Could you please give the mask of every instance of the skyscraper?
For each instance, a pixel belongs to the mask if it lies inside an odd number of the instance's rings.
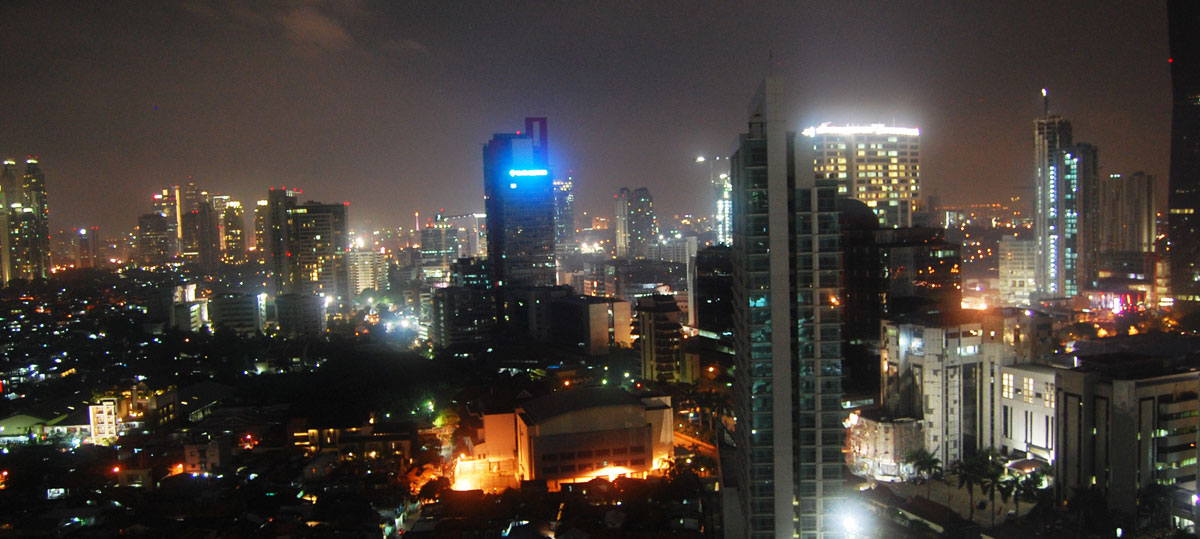
[[[1168,202],[1168,254],[1172,293],[1176,302],[1189,311],[1200,305],[1200,215],[1196,215],[1200,207],[1200,37],[1195,30],[1200,24],[1200,3],[1188,0],[1168,0],[1168,19],[1172,89],[1171,153]]]
[[[156,266],[166,264],[172,256],[172,246],[174,242],[173,230],[167,217],[157,211],[139,216],[137,224],[135,240],[135,257],[138,267]]]
[[[1041,298],[1071,298],[1092,286],[1096,277],[1096,252],[1099,248],[1099,188],[1097,152],[1094,146],[1083,142],[1062,147],[1050,153],[1043,184],[1039,185],[1042,198],[1037,201],[1039,214],[1035,220],[1035,232],[1039,240],[1038,272],[1035,277],[1036,290]]]
[[[487,219],[489,265],[496,286],[552,286],[556,283],[554,197],[553,174],[548,161],[547,123],[545,118],[526,118],[524,132],[495,134],[483,149],[485,203]]]
[[[740,135],[731,163],[734,207],[734,330],[737,366],[735,392],[741,509],[750,539],[841,536],[833,514],[842,485],[842,364],[839,296],[840,262],[836,175],[816,174],[808,167],[812,157],[785,127],[781,81],[768,77],[752,102],[748,133]]]
[[[555,198],[555,241],[556,257],[560,262],[568,255],[578,252],[578,246],[575,240],[574,203],[573,178],[569,176],[563,180],[557,179],[553,181]]]
[[[1112,174],[1100,180],[1099,196],[1100,218],[1097,223],[1100,227],[1100,243],[1099,248],[1101,252],[1135,252],[1148,253],[1154,251],[1156,236],[1156,196],[1155,177],[1141,172],[1126,175]]]
[[[626,258],[631,256],[629,249],[629,208],[631,193],[628,188],[621,188],[614,197],[615,201],[614,218],[615,225],[614,240],[614,250],[616,258]]]
[[[1058,225],[1050,221],[1058,219],[1056,207],[1060,202],[1057,180],[1050,178],[1051,161],[1057,151],[1072,144],[1072,126],[1067,120],[1057,115],[1049,115],[1046,105],[1047,114],[1043,117],[1035,119],[1035,131],[1034,146],[1035,154],[1034,181],[1035,185],[1034,214],[1034,230],[1038,248],[1037,269],[1035,276],[1035,286],[1039,295],[1061,295],[1063,291],[1049,292],[1052,287],[1047,280],[1050,274],[1059,274],[1058,268],[1051,268],[1049,262],[1051,258],[1057,259],[1059,246],[1057,244],[1058,238],[1051,232],[1058,231]]]
[[[349,247],[349,230],[347,218],[348,203],[325,204],[309,201],[290,210],[291,216],[293,240],[291,246],[292,256],[285,258],[291,266],[290,273],[294,282],[294,292],[304,295],[319,295],[327,298],[327,304],[343,309],[350,304],[349,278],[346,257]]]
[[[912,212],[920,193],[920,134],[918,128],[891,127],[878,124],[867,126],[835,126],[825,123],[819,126],[806,128],[802,134],[811,140],[814,153],[814,171],[820,179],[836,180],[839,194],[857,199],[867,204],[877,215],[881,226],[892,228],[912,226]]]
[[[274,283],[274,290],[277,295],[292,291],[293,278],[289,258],[293,256],[292,216],[290,211],[296,207],[296,198],[300,191],[285,188],[270,188],[264,214],[264,225],[266,236],[264,257],[267,261],[268,270]]]
[[[648,189],[644,187],[640,187],[631,192],[628,209],[628,255],[633,258],[646,258],[648,247],[658,242],[658,227],[653,205],[653,199]]]
[[[229,200],[226,205],[222,217],[222,260],[231,264],[239,264],[247,261],[247,246],[245,230],[245,224],[243,207],[239,201]]]
[[[21,180],[22,208],[23,219],[29,222],[20,228],[23,237],[19,240],[22,247],[22,268],[19,276],[27,279],[44,278],[50,266],[50,250],[49,213],[44,173],[40,169],[38,159],[32,156],[26,159],[26,168]]]

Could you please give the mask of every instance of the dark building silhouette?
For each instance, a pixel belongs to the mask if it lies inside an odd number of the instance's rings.
[[[1200,214],[1196,214],[1200,207],[1200,32],[1200,3],[1190,0],[1169,0],[1168,5],[1168,20],[1173,103],[1172,107],[1171,144],[1168,207],[1169,245],[1168,252],[1172,293],[1177,303],[1186,310],[1194,310],[1200,302]]]
[[[695,319],[701,334],[719,340],[732,342],[733,330],[733,278],[732,251],[729,246],[720,245],[705,248],[697,252],[695,265],[694,288],[694,300]]]

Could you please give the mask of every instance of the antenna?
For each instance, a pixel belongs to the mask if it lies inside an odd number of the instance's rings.
[[[1041,90],[1042,94],[1044,103],[1044,116],[1049,116],[1049,106],[1048,91],[1045,87]]]

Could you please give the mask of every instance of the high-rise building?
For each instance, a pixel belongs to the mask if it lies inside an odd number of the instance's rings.
[[[1072,145],[1072,126],[1067,120],[1057,115],[1048,115],[1048,105],[1045,117],[1035,119],[1034,147],[1035,153],[1034,181],[1035,185],[1034,214],[1034,231],[1038,247],[1037,270],[1035,279],[1038,295],[1062,296],[1063,292],[1059,290],[1051,292],[1058,284],[1051,285],[1048,280],[1051,274],[1062,274],[1059,267],[1051,268],[1049,262],[1053,257],[1056,261],[1061,251],[1060,240],[1061,230],[1057,222],[1060,218],[1058,208],[1062,200],[1059,191],[1059,179],[1050,177],[1052,160],[1059,150]]]
[[[266,224],[269,211],[269,204],[268,200],[258,200],[255,205],[254,216],[254,242],[255,258],[259,264],[263,264],[267,262],[266,247],[268,243],[267,238],[267,229]]]
[[[732,213],[733,209],[732,200],[732,186],[730,182],[728,174],[722,173],[718,178],[720,184],[717,190],[716,209],[714,216],[714,227],[716,234],[716,244],[728,246],[732,244]]]
[[[7,283],[13,276],[14,268],[12,262],[12,244],[10,236],[10,206],[21,199],[20,188],[16,168],[16,160],[6,158],[3,162],[3,167],[0,171],[0,275],[3,283]]]
[[[1112,174],[1100,179],[1099,194],[1100,217],[1096,220],[1099,226],[1100,238],[1099,248],[1101,252],[1154,252],[1156,237],[1156,197],[1155,177],[1141,172],[1136,172],[1128,175]]]
[[[173,185],[164,188],[153,195],[152,211],[163,215],[167,220],[167,225],[171,236],[169,256],[173,257],[179,255],[181,250],[182,229],[182,215],[180,207],[180,191],[178,185]]]
[[[458,247],[458,257],[485,258],[487,254],[485,219],[487,214],[482,213],[470,213],[466,214],[440,217],[440,220],[457,229]]]
[[[275,295],[291,292],[293,281],[290,259],[293,255],[293,227],[291,210],[296,207],[299,190],[291,190],[286,188],[271,188],[268,193],[267,204],[263,210],[265,216],[263,220],[265,233],[264,256],[267,261],[268,270],[274,283]]]
[[[347,262],[350,292],[353,296],[357,296],[365,290],[369,289],[381,292],[387,290],[387,262],[384,253],[377,250],[370,251],[352,251],[347,254]]]
[[[616,258],[626,258],[632,256],[629,250],[629,208],[631,193],[628,188],[621,188],[614,197],[615,201],[614,221],[615,225],[614,240],[614,250]]]
[[[421,269],[423,278],[428,285],[438,287],[445,286],[449,283],[451,264],[461,256],[460,240],[459,235],[460,230],[442,218],[440,213],[433,221],[427,223],[425,227],[421,229],[420,240]]]
[[[77,229],[76,240],[76,258],[75,265],[79,268],[94,268],[102,265],[102,261],[100,255],[100,244],[102,240],[98,232],[98,227],[82,227]]]
[[[229,200],[226,204],[221,218],[222,226],[222,261],[232,264],[240,264],[247,261],[247,240],[245,232],[245,223],[243,207],[239,201]]]
[[[565,179],[554,179],[555,223],[555,243],[556,257],[560,263],[563,258],[579,251],[575,238],[574,205],[573,177],[569,176]]]
[[[1039,243],[1038,270],[1035,279],[1038,295],[1043,298],[1070,298],[1093,286],[1096,276],[1096,255],[1099,248],[1099,186],[1097,152],[1094,146],[1084,143],[1075,143],[1050,152],[1044,182],[1040,187],[1042,198],[1037,201],[1038,214],[1035,220],[1035,230]]]
[[[1171,152],[1168,205],[1168,256],[1170,268],[1171,291],[1176,302],[1182,302],[1189,311],[1200,304],[1200,98],[1200,35],[1195,31],[1200,23],[1200,3],[1187,0],[1168,0],[1168,20],[1172,90]]]
[[[185,261],[197,264],[208,271],[216,267],[220,263],[221,249],[219,226],[220,221],[216,213],[207,201],[202,200],[197,202],[196,209],[188,212],[183,215],[181,220],[183,233],[181,254]]]
[[[49,216],[45,178],[36,157],[31,156],[26,159],[26,168],[20,180],[20,199],[9,204],[10,230],[10,240],[12,244],[12,262],[14,266],[13,277],[28,279],[45,278],[50,265],[51,247],[50,243]]]
[[[488,258],[495,285],[500,287],[523,286],[552,286],[556,283],[553,173],[549,164],[547,126],[546,118],[525,118],[525,131],[514,133],[497,133],[485,146],[483,152],[485,204],[487,216],[488,243]]]
[[[1030,239],[1022,239],[1007,235],[1000,239],[998,249],[1000,307],[1026,307],[1031,305],[1031,297],[1036,292],[1037,242]]]
[[[640,187],[632,191],[629,198],[628,235],[628,256],[635,258],[646,258],[649,247],[658,242],[658,226],[653,204],[653,199],[646,187]]]
[[[806,173],[794,163],[808,163],[811,158],[784,125],[783,88],[779,79],[767,78],[752,101],[748,132],[739,136],[738,148],[731,160],[734,209],[734,311],[736,363],[735,402],[739,466],[737,486],[746,527],[743,536],[753,539],[840,536],[842,531],[834,515],[842,486],[842,444],[843,438],[841,325],[839,304],[840,256],[837,203],[838,177]]]
[[[684,364],[683,345],[682,313],[673,296],[653,294],[638,298],[636,309],[637,323],[639,330],[638,345],[642,362],[642,379],[666,383],[693,383],[695,373]]]
[[[294,237],[291,260],[295,293],[323,296],[334,306],[341,310],[349,305],[349,287],[346,254],[349,249],[349,228],[347,218],[348,203],[325,204],[309,201],[290,210]]]
[[[917,128],[892,127],[876,124],[865,126],[836,126],[824,123],[819,126],[806,128],[802,133],[809,140],[814,152],[814,172],[818,179],[837,181],[839,195],[855,198],[867,204],[877,215],[881,226],[892,228],[912,226],[912,213],[920,195],[920,134]]]
[[[139,216],[135,236],[135,259],[138,266],[142,267],[163,265],[170,261],[174,242],[174,234],[170,219],[157,211]]]

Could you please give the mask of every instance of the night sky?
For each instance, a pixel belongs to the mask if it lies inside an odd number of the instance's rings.
[[[708,211],[707,171],[694,163],[695,155],[727,155],[745,124],[747,103],[769,68],[787,80],[794,129],[821,122],[891,123],[922,128],[923,190],[949,203],[985,202],[1025,193],[1032,170],[1032,119],[1041,113],[1040,88],[1050,88],[1052,109],[1073,121],[1076,140],[1098,144],[1102,173],[1144,170],[1167,182],[1170,102],[1165,3],[1124,1],[976,2],[923,0],[908,2],[662,2],[246,2],[239,0],[172,2],[7,2],[0,4],[0,155],[38,154],[46,173],[53,229],[98,224],[106,235],[130,229],[156,189],[193,178],[200,186],[252,204],[272,185],[304,188],[306,199],[350,202],[355,226],[411,225],[413,211],[482,212],[481,146],[494,133],[522,129],[524,116],[548,116],[553,164],[560,176],[573,169],[579,209],[610,216],[612,195],[621,186],[650,188],[660,214]]]

